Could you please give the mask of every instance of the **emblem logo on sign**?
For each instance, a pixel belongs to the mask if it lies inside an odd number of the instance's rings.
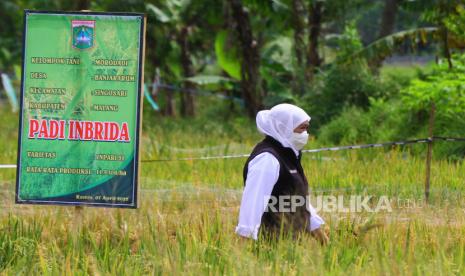
[[[72,20],[72,34],[73,32],[72,41],[72,47],[83,50],[88,49],[94,46],[95,21],[91,20]]]

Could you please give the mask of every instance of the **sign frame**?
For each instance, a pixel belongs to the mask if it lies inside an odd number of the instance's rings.
[[[16,177],[15,204],[73,206],[82,206],[112,208],[118,208],[137,209],[139,206],[139,190],[140,168],[141,159],[140,154],[140,141],[142,130],[143,96],[142,98],[144,79],[144,70],[146,34],[146,16],[144,13],[128,12],[110,12],[64,11],[43,11],[31,10],[25,9],[23,19],[23,33],[21,75],[20,96],[19,107],[20,105],[18,136]],[[25,88],[26,66],[27,17],[31,14],[69,15],[100,16],[128,16],[141,18],[139,33],[139,44],[137,69],[139,73],[137,78],[136,105],[135,109],[136,115],[136,125],[134,131],[136,136],[134,143],[135,150],[134,153],[134,173],[132,181],[132,190],[133,194],[132,201],[127,204],[104,202],[106,203],[94,202],[52,201],[32,199],[20,199],[21,183],[21,170],[22,166],[21,162],[23,131],[23,115]],[[91,48],[95,48],[94,44]],[[89,49],[82,49],[85,51]]]

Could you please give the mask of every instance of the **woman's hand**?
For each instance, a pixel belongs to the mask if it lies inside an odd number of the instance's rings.
[[[322,228],[321,227],[316,229],[312,231],[311,230],[311,235],[317,239],[320,243],[322,245],[327,245],[329,242],[329,238]]]

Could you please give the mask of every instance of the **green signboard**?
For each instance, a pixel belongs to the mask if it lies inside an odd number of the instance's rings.
[[[139,165],[139,142],[141,118],[141,92],[143,81],[143,64],[145,21],[144,14],[128,13],[58,12],[25,11],[24,25],[23,62],[21,93],[21,105],[16,192],[16,203],[37,204],[83,205],[137,208],[137,188]]]

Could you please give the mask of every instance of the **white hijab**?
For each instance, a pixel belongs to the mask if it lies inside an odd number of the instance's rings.
[[[288,104],[279,104],[268,110],[263,110],[257,113],[256,120],[257,128],[261,133],[272,137],[281,143],[283,147],[291,148],[297,156],[299,151],[294,147],[290,141],[290,139],[295,128],[306,121],[310,121],[311,117],[302,109],[294,105]]]

